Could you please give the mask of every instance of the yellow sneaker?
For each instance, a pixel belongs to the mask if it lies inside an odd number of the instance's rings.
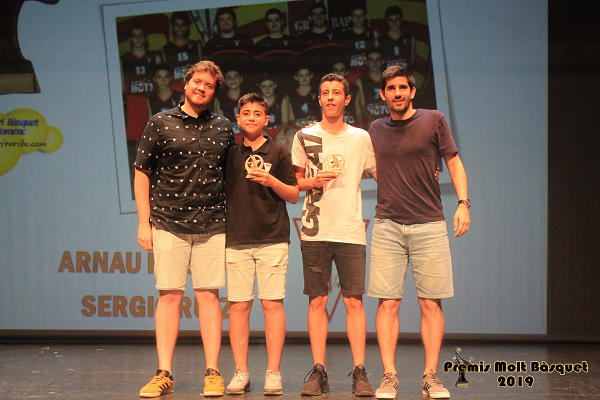
[[[169,371],[161,370],[157,370],[157,375],[145,386],[141,389],[140,393],[140,397],[158,397],[164,394],[172,393],[174,388],[174,380]]]
[[[219,372],[211,368],[208,368],[205,373],[205,379],[204,396],[224,396],[224,383],[223,379],[220,375]]]

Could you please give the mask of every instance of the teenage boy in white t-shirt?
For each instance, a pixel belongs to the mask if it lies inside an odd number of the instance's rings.
[[[343,122],[345,108],[351,100],[347,81],[341,75],[327,74],[322,78],[319,91],[319,101],[322,108],[322,120],[319,124],[300,130],[295,136],[292,148],[292,158],[300,190],[307,191],[303,209],[301,243],[304,278],[304,293],[309,296],[308,327],[314,366],[309,379],[302,389],[301,395],[318,395],[329,391],[325,362],[328,323],[326,309],[328,297],[328,285],[332,268],[332,261],[335,261],[346,311],[347,331],[353,357],[353,368],[352,393],[357,396],[373,396],[374,392],[368,381],[364,367],[366,334],[366,319],[361,295],[365,293],[366,237],[362,214],[362,201],[360,187],[361,176],[365,170],[376,176],[375,158],[370,137],[366,131],[348,125]]]

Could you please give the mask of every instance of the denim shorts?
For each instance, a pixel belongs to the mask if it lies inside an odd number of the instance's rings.
[[[444,221],[433,222],[420,224],[401,224],[388,219],[382,219],[376,218],[374,222],[371,249],[368,296],[379,298],[393,299],[402,298],[404,282],[410,262],[418,297],[432,299],[448,298],[454,295],[453,288],[452,267],[447,228]]]
[[[176,234],[163,230],[153,228],[154,270],[157,282],[156,289],[163,290],[186,290],[187,270],[191,269],[193,289],[219,289],[225,287],[225,234],[208,235],[204,234]]]
[[[227,284],[228,300],[236,302],[249,301],[254,298],[255,276],[258,283],[258,298],[266,300],[277,300],[285,298],[285,290],[288,260],[288,243],[277,243],[275,244],[253,245],[246,245],[227,247],[226,252]]]
[[[309,241],[301,240],[301,247],[303,262],[304,288],[303,293],[310,296],[324,296],[329,294],[331,285],[336,283],[331,281],[332,261],[335,262],[340,287],[343,295],[361,295],[365,293],[366,245],[324,241]]]

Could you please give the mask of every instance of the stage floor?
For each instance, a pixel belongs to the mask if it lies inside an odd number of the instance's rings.
[[[454,399],[496,398],[503,399],[553,399],[600,398],[600,347],[596,344],[488,344],[462,342],[458,344],[444,344],[441,354],[438,375]],[[0,344],[0,399],[138,399],[139,390],[152,378],[157,367],[155,346],[151,344]],[[263,396],[264,375],[266,366],[266,345],[252,342],[249,353],[249,361],[253,391],[241,396],[223,396],[235,400],[262,399],[266,400],[311,399],[300,395],[304,377],[312,367],[310,347],[308,343],[291,343],[285,345],[282,366],[284,396]],[[204,360],[201,344],[181,344],[176,347],[173,374],[175,378],[175,390],[173,394],[161,396],[159,400],[198,399],[203,391]],[[422,347],[418,344],[399,344],[397,351],[397,366],[400,383],[397,399],[425,399],[420,390],[423,356]],[[351,399],[351,379],[347,375],[353,368],[349,345],[341,343],[328,344],[327,368],[332,392],[319,396],[319,400]],[[452,361],[455,347],[461,347],[461,355],[466,359],[473,357],[473,363],[491,364],[489,372],[467,372],[466,376],[471,388],[456,388],[457,372],[443,372],[444,361]],[[370,381],[376,390],[381,380],[382,370],[378,345],[370,342],[367,346],[366,366]],[[550,364],[587,364],[587,372],[558,374],[531,371],[531,361]],[[221,351],[220,370],[227,386],[235,370],[230,347],[224,344]],[[524,360],[527,372],[494,373],[495,361],[505,361],[509,364]],[[505,376],[506,386],[499,387],[499,376]],[[526,377],[533,377],[533,385],[528,386]]]

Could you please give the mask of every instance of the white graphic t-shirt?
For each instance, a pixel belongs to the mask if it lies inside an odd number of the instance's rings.
[[[292,160],[294,165],[305,169],[305,178],[314,177],[318,170],[333,170],[339,173],[338,177],[330,181],[322,187],[312,189],[307,191],[302,214],[302,230],[301,239],[309,241],[328,241],[359,244],[366,245],[366,237],[362,214],[362,202],[360,183],[364,169],[372,174],[376,172],[375,158],[371,139],[367,132],[361,129],[346,125],[346,130],[340,135],[330,135],[317,125],[310,128],[305,128],[297,132],[292,149]]]

